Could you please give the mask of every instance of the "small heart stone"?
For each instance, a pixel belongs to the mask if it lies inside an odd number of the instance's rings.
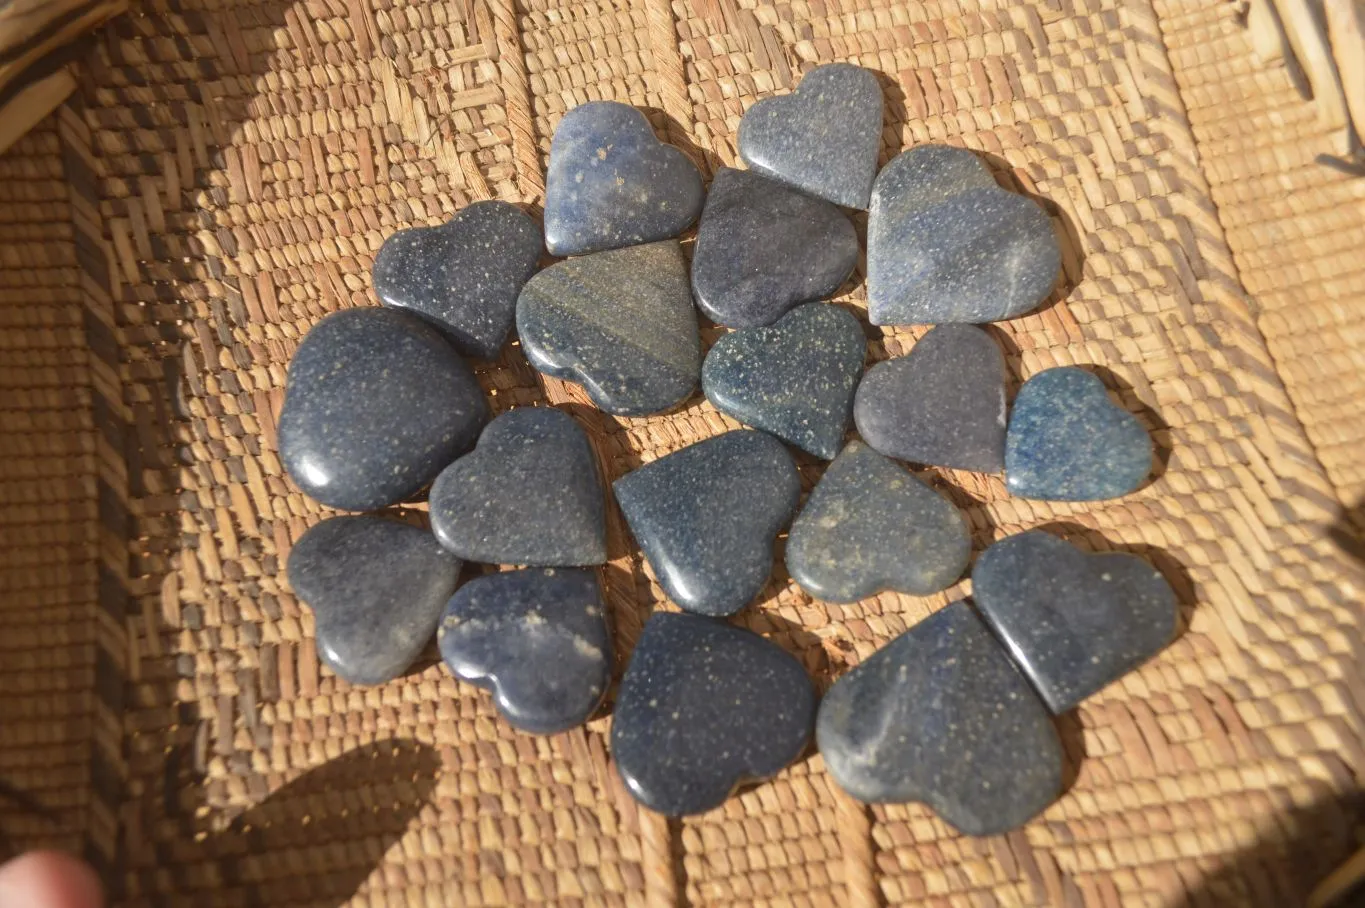
[[[562,117],[553,135],[547,179],[544,220],[547,247],[554,256],[569,256],[657,241],[677,236],[693,223],[701,211],[704,194],[700,172],[679,149],[659,141],[646,117],[632,106],[609,101],[595,101],[573,108]]]
[[[1032,200],[1000,188],[982,162],[969,150],[927,144],[902,153],[883,169],[874,184],[868,228],[868,313],[873,324],[883,325],[991,322],[1020,315],[1037,307],[1054,288],[1060,269],[1060,249],[1048,215]]]
[[[849,423],[855,391],[866,355],[866,340],[858,319],[838,306],[811,302],[794,309],[770,327],[743,328],[721,337],[709,351],[701,371],[704,394],[718,409],[751,426],[765,430],[818,457],[831,460],[838,452]]]
[[[720,806],[739,785],[772,777],[800,756],[808,745],[815,712],[815,690],[803,666],[787,652],[752,632],[702,616],[656,612],[646,623],[619,688],[613,716],[611,743],[615,765],[629,792],[649,809],[670,816],[698,814]]]
[[[1026,381],[1015,400],[1007,434],[1006,455],[1006,482],[1010,493],[1026,498],[1067,501],[1088,501],[1118,498],[1139,488],[1152,471],[1152,441],[1136,417],[1113,403],[1099,377],[1075,366],[1047,369]]]
[[[799,500],[800,484],[794,461],[780,442],[764,433],[737,430],[696,443],[652,462],[618,479],[613,486],[618,504],[666,594],[685,610],[718,617],[735,613],[758,595],[771,573],[775,536],[789,522]]]
[[[1051,804],[1061,793],[1063,753],[1053,721],[1042,701],[968,603],[960,601],[945,607],[890,642],[834,683],[821,702],[816,732],[819,749],[835,782],[856,799],[871,803],[924,802],[959,831],[974,836],[996,835],[1019,827]]]
[[[615,415],[642,416],[668,410],[685,400],[696,386],[701,360],[699,332],[682,252],[676,240],[597,253],[560,262],[540,272],[525,285],[517,304],[517,326],[524,351],[534,368],[550,375],[582,383],[596,406]]]
[[[751,169],[836,204],[865,210],[876,171],[883,117],[881,88],[872,72],[850,64],[836,63],[816,67],[805,74],[793,94],[759,100],[741,118],[738,140],[739,153]]]
[[[311,498],[329,507],[358,511],[379,509],[408,499],[426,487],[446,465],[472,446],[489,413],[476,377],[438,330],[415,315],[394,309],[367,307],[338,311],[321,319],[305,336],[289,365],[285,401],[278,423],[278,441],[282,463],[296,485]]]
[[[499,712],[516,728],[536,734],[555,734],[582,724],[598,709],[608,687],[612,663],[611,645],[598,578],[590,570],[545,568],[502,572],[471,579],[448,602],[437,633],[443,660],[456,676],[492,692]]]
[[[314,610],[318,655],[337,675],[356,685],[376,685],[398,677],[412,665],[434,633],[446,600],[454,593],[462,562],[443,550],[427,530],[373,516],[343,516],[327,519],[308,530],[291,549],[287,564],[288,580],[296,595]]]
[[[569,415],[553,408],[519,408],[500,415],[487,426],[474,450],[446,468],[433,485],[428,500],[432,527],[443,547],[464,559],[483,563],[546,566],[603,564],[606,560],[604,501],[597,464],[586,434]]]
[[[973,597],[987,620],[1007,646],[1054,714],[1062,713],[1154,656],[1173,639],[1178,622],[1175,594],[1161,573],[1144,560],[1128,553],[1086,553],[1047,533],[1034,531],[1008,537],[986,549],[973,569]]]
[[[882,454],[911,462],[995,474],[1004,470],[1006,424],[1005,361],[998,346],[984,331],[970,325],[949,325],[934,327],[917,342],[908,355],[877,364],[866,373],[858,387],[854,408],[855,425],[865,441]]]
[[[835,205],[787,187],[751,171],[721,168],[713,180],[698,230],[692,265],[693,292],[702,311],[719,324],[739,328],[770,324],[795,305],[828,297],[844,283],[857,263],[859,248],[853,224]]]
[[[442,225],[401,230],[386,239],[373,264],[374,291],[386,305],[408,309],[434,323],[463,355],[495,359],[513,323],[517,295],[535,270],[543,248],[539,227],[517,207],[499,200],[473,203]]]
[[[920,480],[865,445],[854,441],[834,460],[815,487],[792,526],[786,549],[786,561],[790,574],[809,594],[830,602],[853,603],[888,589],[913,595],[926,595],[947,588],[961,576],[968,563],[971,547],[967,525],[956,507]]]

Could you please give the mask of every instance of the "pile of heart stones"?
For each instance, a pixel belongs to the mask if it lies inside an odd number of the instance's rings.
[[[330,508],[368,512],[411,500],[427,488],[431,530],[373,515],[331,517],[309,530],[294,547],[287,568],[294,591],[315,611],[318,654],[339,675],[356,684],[379,684],[406,672],[436,632],[442,657],[455,676],[491,691],[498,709],[515,728],[548,735],[582,724],[600,709],[613,676],[611,636],[598,572],[607,559],[604,496],[593,448],[574,418],[552,407],[519,407],[494,418],[464,357],[496,358],[515,322],[521,348],[536,370],[579,383],[602,411],[632,418],[677,409],[700,387],[714,406],[747,426],[660,457],[615,481],[614,497],[660,585],[682,612],[656,610],[646,623],[615,695],[610,747],[626,788],[648,808],[673,816],[717,808],[738,786],[769,778],[805,753],[813,736],[836,783],[863,802],[925,802],[960,831],[983,836],[1020,826],[1060,796],[1064,762],[1054,718],[1151,657],[1174,637],[1177,609],[1172,591],[1157,569],[1129,553],[1087,554],[1049,533],[1025,532],[990,545],[972,570],[973,597],[940,609],[838,679],[820,702],[804,666],[776,644],[724,620],[754,600],[770,576],[776,537],[789,526],[785,566],[800,586],[825,603],[851,603],[887,590],[923,596],[952,586],[969,567],[969,529],[956,507],[895,461],[1004,474],[1014,496],[1080,502],[1124,496],[1146,482],[1152,467],[1152,440],[1089,370],[1053,367],[1027,379],[1007,416],[1005,360],[995,340],[975,324],[1016,317],[1041,305],[1057,283],[1061,253],[1048,216],[1035,201],[1002,188],[973,152],[939,145],[913,147],[876,172],[883,116],[880,86],[870,71],[839,63],[812,69],[794,93],[756,102],[740,121],[739,151],[748,169],[719,169],[709,190],[683,152],[659,141],[642,113],[618,102],[589,102],[566,113],[552,138],[542,230],[516,206],[496,201],[471,204],[443,226],[403,230],[386,240],[374,264],[373,287],[385,305],[334,312],[308,332],[291,363],[278,436],[284,467],[301,490]],[[870,321],[876,325],[934,325],[906,355],[865,370],[866,331],[850,310],[825,302],[853,273],[860,251],[854,226],[843,209],[869,209],[866,271]],[[831,463],[799,512],[800,480],[789,446]],[[730,330],[703,356],[696,311]],[[458,584],[463,562],[514,567]],[[676,238],[701,217],[690,267]],[[563,260],[536,271],[544,249]]]

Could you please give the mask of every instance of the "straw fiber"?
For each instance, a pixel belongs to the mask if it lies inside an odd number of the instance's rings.
[[[1281,71],[1259,72],[1231,11],[1192,0],[928,0],[921,2],[698,0],[143,0],[97,39],[72,98],[0,159],[0,849],[54,845],[83,850],[103,868],[121,905],[457,905],[1292,905],[1356,844],[1363,749],[1359,564],[1349,510],[1364,493],[1364,183],[1315,165],[1317,122]],[[935,478],[968,514],[978,550],[1004,534],[1044,525],[1094,549],[1124,549],[1150,557],[1179,591],[1186,631],[1164,654],[1061,720],[1071,765],[1066,796],[1023,830],[991,839],[964,839],[920,806],[862,807],[837,793],[817,754],[707,816],[671,823],[635,808],[610,767],[609,712],[580,731],[546,739],[514,734],[487,700],[431,662],[383,688],[352,689],[318,665],[310,619],[281,576],[291,543],[325,514],[283,477],[274,437],[287,361],[307,327],[334,308],[374,304],[368,270],[385,235],[490,196],[538,205],[551,133],[564,110],[595,97],[633,102],[710,173],[734,161],[737,120],[753,100],[790,89],[814,63],[848,59],[881,72],[888,103],[882,162],[908,144],[941,140],[982,151],[1003,183],[1041,199],[1063,240],[1066,283],[1042,311],[998,326],[1015,382],[1054,364],[1092,367],[1155,434],[1160,475],[1130,498],[1088,506],[1009,499],[999,478],[944,471]],[[798,654],[823,685],[970,585],[922,599],[887,594],[846,608],[813,601],[778,571],[759,601],[737,619]],[[515,347],[478,371],[495,407],[557,403],[587,426],[609,478],[734,424],[699,399],[669,417],[618,421],[592,410],[577,388],[535,374]],[[606,584],[622,662],[662,594],[613,511]],[[920,331],[869,329],[874,359],[906,352]],[[860,275],[839,300],[864,310]],[[820,467],[802,461],[807,488]]]

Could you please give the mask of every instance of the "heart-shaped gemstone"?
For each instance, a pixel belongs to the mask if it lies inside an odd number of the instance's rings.
[[[947,325],[934,327],[917,342],[908,355],[878,364],[867,372],[858,387],[853,413],[859,435],[881,454],[917,463],[997,474],[1003,470],[1006,428],[1005,363],[999,347],[985,332],[971,325]]]
[[[738,328],[770,324],[796,304],[827,298],[843,284],[856,264],[860,248],[852,222],[833,204],[787,187],[754,172],[722,168],[715,175],[702,215],[692,262],[693,292],[702,311],[719,324]]]
[[[1113,403],[1099,377],[1075,366],[1047,369],[1026,381],[1015,400],[1007,434],[1006,453],[1006,479],[1009,492],[1025,498],[1068,501],[1092,501],[1120,497],[1137,489],[1147,479],[1152,467],[1152,442],[1137,417]]]
[[[967,565],[971,547],[967,526],[956,507],[924,483],[866,445],[852,441],[825,471],[790,530],[785,559],[791,576],[811,595],[830,602],[852,603],[888,589],[914,595],[926,595],[947,588],[959,578]]]
[[[840,307],[824,303],[809,303],[794,309],[770,327],[743,328],[721,337],[708,353],[701,372],[704,394],[717,408],[744,423],[769,432],[818,457],[831,460],[838,452],[849,423],[854,396],[866,354],[866,340],[858,319]]]
[[[374,685],[396,678],[410,667],[433,635],[446,600],[455,592],[461,561],[443,550],[429,532],[417,527],[372,516],[345,516],[328,519],[309,529],[292,548],[287,561],[288,580],[296,595],[314,610],[318,656],[338,675],[356,685]]]
[[[552,408],[519,408],[500,415],[487,426],[474,450],[446,468],[432,486],[428,502],[432,527],[442,546],[463,559],[486,563],[546,566],[602,564],[606,559],[604,502],[597,464],[586,434],[568,414]]]
[[[540,272],[525,285],[517,305],[517,326],[524,351],[534,368],[551,375],[582,383],[596,406],[615,415],[642,416],[670,409],[685,400],[696,386],[701,358],[698,327],[680,244],[670,241],[597,253],[560,262]]]
[[[949,322],[982,323],[1015,317],[1036,308],[1054,288],[1060,268],[1060,249],[1048,215],[1033,201],[1000,188],[980,160],[968,150],[927,144],[902,153],[881,171],[873,188],[868,230],[868,295],[870,320],[877,325],[934,324]]]
[[[924,802],[962,833],[979,836],[999,834],[1020,826],[1051,804],[1061,792],[1063,754],[1058,735],[1047,709],[986,626],[965,601],[946,606],[886,645],[833,684],[821,702],[816,731],[819,749],[834,780],[857,800],[873,803]]]
[[[468,581],[448,602],[437,633],[443,660],[456,676],[491,691],[498,710],[515,727],[536,734],[554,734],[582,724],[597,710],[608,687],[612,663],[611,645],[599,583],[590,570],[543,568],[495,573]]]
[[[441,226],[404,229],[387,238],[373,264],[374,291],[386,305],[404,308],[423,316],[439,328],[463,355],[495,359],[512,326],[518,292],[534,272],[543,248],[539,227],[517,207],[499,200],[473,203]]]
[[[771,572],[774,538],[790,519],[799,500],[800,482],[792,457],[779,441],[763,433],[739,430],[707,439],[654,461],[618,479],[613,486],[619,506],[667,595],[686,610],[714,616],[733,614],[758,595]]]
[[[876,171],[883,117],[881,88],[872,72],[850,64],[836,63],[816,67],[805,74],[794,93],[765,99],[753,104],[741,119],[738,140],[740,156],[754,170],[836,204],[865,210]]]
[[[577,106],[564,115],[554,132],[546,183],[545,224],[546,245],[553,256],[569,256],[657,241],[677,236],[694,222],[701,210],[704,196],[701,176],[693,163],[679,149],[659,141],[646,117],[632,106],[610,101],[596,101]]]
[[[698,814],[720,806],[738,785],[772,777],[802,754],[808,744],[815,712],[815,694],[807,672],[793,656],[758,635],[714,619],[691,615],[656,612],[645,625],[620,686],[614,710],[611,743],[615,764],[629,792],[649,809],[671,816]]]
[[[1008,537],[986,549],[973,570],[973,599],[1055,714],[1066,711],[1155,655],[1171,641],[1177,628],[1177,599],[1163,575],[1144,559],[1123,552],[1088,554],[1047,533],[1034,531]]]
[[[409,499],[429,484],[443,468],[472,445],[488,415],[487,405],[473,373],[438,331],[417,316],[399,310],[375,307],[343,310],[326,316],[311,329],[299,346],[289,366],[285,403],[277,426],[281,461],[296,485],[310,497],[329,507],[357,511],[378,509]]]

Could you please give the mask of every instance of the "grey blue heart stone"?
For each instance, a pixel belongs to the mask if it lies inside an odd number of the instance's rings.
[[[967,525],[957,508],[933,489],[863,443],[852,441],[826,470],[791,527],[786,548],[786,564],[791,575],[809,594],[830,602],[852,603],[889,589],[913,595],[927,595],[947,588],[961,576],[968,563],[971,547]]]
[[[372,271],[374,290],[384,304],[407,309],[436,324],[461,354],[489,359],[496,357],[512,326],[518,293],[535,270],[543,248],[539,226],[516,206],[500,201],[482,201],[466,207],[442,226],[402,229],[387,239],[376,257]]]
[[[398,677],[412,665],[433,635],[446,601],[455,590],[462,561],[443,550],[429,532],[417,527],[372,516],[343,516],[327,519],[308,530],[293,547],[287,561],[288,580],[297,597],[314,610],[317,654],[337,675],[356,685],[376,685]]]
[[[1155,655],[1173,639],[1178,622],[1175,594],[1161,573],[1144,559],[1122,552],[1088,554],[1047,533],[1034,531],[1008,537],[986,549],[973,569],[973,597],[982,613],[1054,713],[1061,714]]]
[[[517,304],[517,327],[524,351],[533,366],[544,373],[581,383],[597,407],[620,416],[643,416],[671,409],[686,399],[696,386],[701,365],[700,338],[684,260],[677,240],[597,253],[560,262],[540,272],[525,285]]]
[[[720,168],[712,182],[699,227],[692,262],[693,293],[701,310],[718,324],[739,328],[770,324],[795,305],[828,297],[844,283],[857,263],[859,247],[853,224],[835,205],[793,189],[751,171]]]
[[[476,578],[463,585],[446,606],[437,634],[442,658],[456,676],[492,692],[499,712],[516,728],[536,734],[554,734],[582,724],[597,710],[607,690],[612,666],[612,650],[599,581],[591,570],[545,568],[500,572]]]
[[[551,255],[569,256],[646,243],[677,236],[694,222],[701,211],[704,195],[701,176],[694,164],[678,149],[659,141],[646,117],[632,106],[610,101],[597,101],[579,105],[565,114],[554,131],[547,176],[544,219],[546,243]]]
[[[1112,402],[1102,381],[1090,372],[1074,367],[1059,367],[1043,371],[1026,381],[1017,395],[1009,423],[1006,447],[1006,485],[1012,494],[1026,498],[1067,501],[1091,501],[1121,497],[1139,488],[1151,472],[1153,452],[1151,438],[1136,417]]]
[[[918,341],[908,355],[877,364],[866,373],[858,387],[854,408],[854,421],[862,438],[881,454],[916,463],[989,473],[1003,472],[1006,429],[1006,369],[1001,350],[985,331],[970,325],[947,324],[933,328]]]
[[[800,484],[794,461],[780,442],[764,433],[737,430],[696,443],[652,462],[618,479],[613,486],[618,504],[666,594],[685,610],[713,616],[732,615],[757,596],[771,573],[774,538],[791,518],[799,499]]]
[[[439,332],[417,316],[399,310],[375,307],[343,310],[324,317],[304,336],[289,366],[285,402],[277,429],[282,463],[297,486],[310,497],[329,507],[358,511],[378,509],[409,499],[428,485],[442,469],[473,444],[488,415],[487,404],[473,373]]]
[[[488,563],[544,566],[601,564],[606,561],[604,501],[596,460],[586,435],[570,415],[552,408],[521,408],[504,413],[486,427],[475,449],[446,468],[433,484],[428,500],[432,528],[443,547],[466,560]]]
[[[792,310],[770,327],[743,328],[721,337],[709,351],[701,371],[704,394],[717,408],[744,423],[766,431],[820,458],[831,459],[837,454],[851,419],[854,395],[866,354],[866,340],[858,319],[843,309],[827,303],[809,303]]]
[[[1060,249],[1048,215],[1032,200],[999,187],[983,163],[969,150],[929,144],[903,152],[882,170],[874,184],[868,228],[868,295],[870,320],[879,325],[991,322],[1021,315],[1037,307],[1055,287],[1060,268]]]
[[[698,814],[720,806],[739,785],[772,777],[800,756],[808,745],[816,708],[815,693],[807,672],[796,659],[776,645],[751,632],[714,619],[694,615],[655,613],[645,625],[618,691],[611,733],[613,759],[628,791],[649,809],[671,816]]]
[[[945,607],[905,632],[835,682],[821,702],[816,732],[819,749],[835,782],[856,799],[871,803],[925,802],[960,832],[976,836],[995,835],[1019,827],[1051,804],[1061,792],[1063,753],[1053,721],[1042,701],[968,603],[961,601]]]
[[[751,169],[841,206],[867,209],[880,147],[883,114],[881,89],[873,72],[847,63],[833,63],[810,69],[792,94],[764,99],[751,106],[741,119],[738,140],[739,153]]]

